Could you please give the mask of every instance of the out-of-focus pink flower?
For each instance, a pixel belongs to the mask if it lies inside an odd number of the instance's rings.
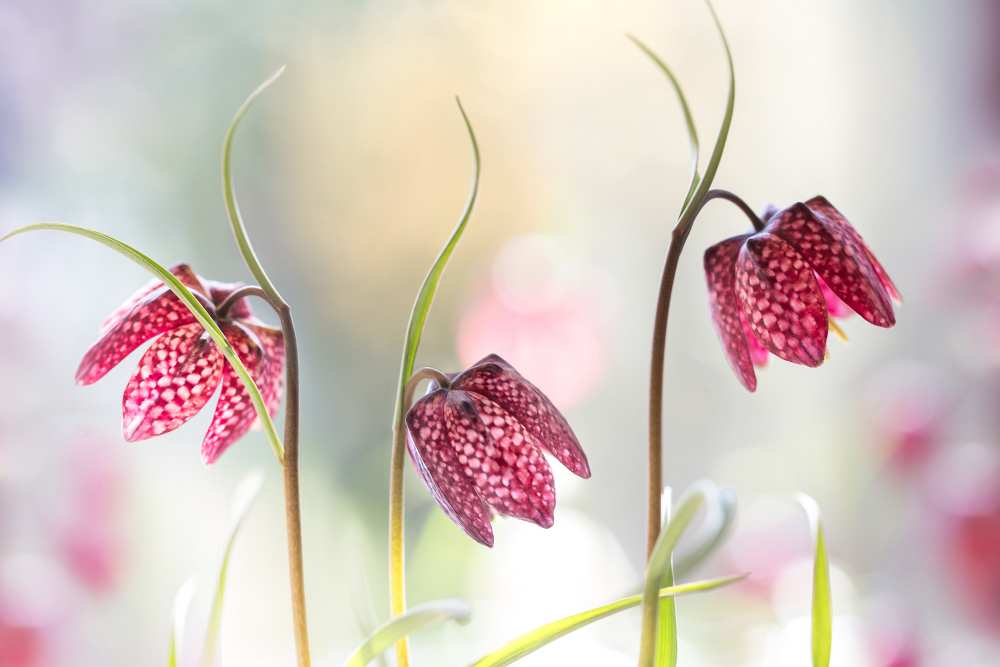
[[[206,332],[179,298],[161,283],[155,282],[143,288],[112,314],[105,323],[100,339],[87,352],[77,372],[77,382],[86,385],[97,381],[147,340],[157,338],[139,361],[139,367],[128,383],[123,399],[123,431],[126,441],[137,441],[173,431],[197,414],[221,385],[221,393],[212,422],[202,443],[202,459],[211,464],[234,442],[244,435],[256,421],[256,413],[245,387]],[[270,413],[275,415],[280,401],[283,377],[284,349],[282,332],[264,325],[254,318],[247,299],[240,299],[222,309],[228,298],[240,286],[200,279],[186,264],[173,267],[172,272],[194,293],[213,316],[260,388]]]
[[[993,632],[1000,633],[1000,453],[994,445],[967,444],[948,448],[941,453],[933,464],[934,474],[929,474],[927,490],[933,507],[940,515],[940,543],[946,563],[944,569],[953,583],[959,599],[974,619]]]
[[[458,355],[463,364],[470,365],[488,351],[493,351],[514,363],[527,375],[546,388],[547,394],[564,409],[576,404],[596,387],[606,367],[607,342],[603,316],[606,304],[593,279],[546,237],[531,235],[513,238],[498,254],[490,283],[464,312],[459,324],[457,338]]]
[[[545,396],[500,357],[490,355],[433,390],[414,404],[406,416],[408,450],[422,478],[445,513],[471,537],[486,546],[493,545],[490,508],[502,514],[534,522],[545,528],[553,526],[556,499],[552,472],[542,452],[547,451],[579,477],[589,478],[590,471],[586,456],[566,420]]]
[[[873,383],[867,403],[873,420],[875,442],[882,448],[891,467],[902,473],[909,473],[926,463],[942,440],[950,408],[943,386],[944,381],[939,374],[918,364],[903,364],[891,368],[882,373]]]
[[[6,618],[0,608],[0,664],[4,667],[42,667],[46,662],[45,639],[43,631],[37,627],[19,624],[12,619]]]
[[[71,506],[58,528],[58,547],[68,568],[82,583],[95,592],[106,592],[115,585],[121,567],[122,545],[119,523],[123,481],[117,458],[110,455],[98,440],[84,439],[70,455],[69,501]]]
[[[922,663],[922,653],[918,639],[919,634],[901,602],[894,597],[883,597],[874,601],[866,614],[866,622],[873,661],[873,667],[919,667]]]
[[[802,520],[796,508],[787,503],[761,502],[748,508],[746,514],[740,521],[740,526],[723,547],[722,554],[727,564],[736,571],[747,572],[752,574],[737,585],[742,592],[765,599],[770,599],[778,580],[788,567],[809,556],[811,547],[809,534],[801,528]]]
[[[895,322],[891,299],[900,299],[897,289],[858,233],[826,199],[819,196],[769,215],[763,231],[733,237],[710,247],[703,256],[713,320],[733,371],[748,390],[756,390],[755,365],[760,365],[761,355],[754,350],[755,343],[784,360],[816,368],[825,358],[829,318],[842,311],[839,301],[876,326],[891,327]],[[827,285],[836,302],[825,298],[822,285]]]

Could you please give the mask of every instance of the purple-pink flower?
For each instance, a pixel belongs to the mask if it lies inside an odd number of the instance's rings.
[[[412,406],[406,416],[408,450],[422,478],[445,513],[471,537],[486,546],[493,546],[491,511],[533,522],[545,528],[553,526],[556,497],[552,472],[543,454],[543,449],[580,477],[589,479],[590,469],[585,455],[568,423],[546,396],[497,355],[490,355],[459,374],[450,376],[444,386],[438,386]]]
[[[93,384],[146,341],[156,338],[140,360],[137,370],[127,384],[123,398],[123,433],[126,440],[137,441],[164,434],[177,428],[197,414],[221,386],[221,392],[212,421],[202,443],[202,459],[211,464],[234,442],[244,435],[256,421],[256,413],[248,393],[237,375],[207,333],[180,299],[161,282],[153,282],[140,290],[107,319],[99,339],[87,352],[76,374],[77,383],[85,385]],[[226,302],[240,285],[203,280],[187,265],[182,264],[170,269],[194,294],[210,312],[260,389],[269,413],[274,416],[279,406],[283,385],[284,345],[282,332],[256,320],[246,299]]]
[[[848,308],[876,326],[891,327],[896,323],[891,299],[900,300],[899,293],[880,263],[845,217],[821,195],[799,204],[765,214],[766,224],[762,230],[733,237],[710,247],[704,257],[712,316],[730,364],[748,391],[756,390],[755,366],[762,366],[769,353],[791,362],[817,367],[825,358],[830,317],[845,316]]]

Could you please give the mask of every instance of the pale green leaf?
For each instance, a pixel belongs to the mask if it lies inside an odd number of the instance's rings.
[[[691,156],[691,178],[689,188],[684,200],[681,210],[685,209],[694,193],[700,180],[699,167],[699,154],[700,146],[696,128],[691,110],[680,82],[670,67],[649,47],[635,36],[630,34],[626,36],[652,60],[667,78],[675,93],[681,108],[689,140]]]
[[[0,238],[0,242],[27,232],[44,230],[66,232],[94,240],[118,252],[147,270],[162,281],[181,301],[192,313],[200,324],[204,327],[243,383],[249,394],[258,416],[274,452],[279,461],[283,458],[283,446],[257,386],[236,352],[210,314],[192,292],[167,269],[136,249],[108,235],[86,228],[58,223],[40,223],[17,228]]]
[[[184,640],[187,617],[195,591],[195,584],[194,579],[189,579],[180,588],[174,598],[173,611],[173,619],[168,652],[168,667],[178,667],[180,658],[180,650]]]
[[[730,490],[720,489],[718,497],[710,500],[706,504],[706,515],[695,531],[690,534],[685,542],[692,545],[686,549],[677,549],[675,570],[676,577],[685,578],[716,552],[728,535],[735,521],[736,513],[736,497]]]
[[[475,661],[470,667],[500,667],[511,664],[555,640],[594,622],[638,605],[642,600],[642,595],[635,595],[542,625],[522,635],[495,651]],[[678,595],[708,591],[726,586],[742,579],[747,575],[720,578],[677,585],[659,590],[658,595],[663,598],[671,598]]]
[[[375,630],[351,655],[344,664],[344,667],[364,667],[399,640],[427,627],[440,624],[446,621],[453,621],[464,624],[469,621],[470,611],[466,604],[458,600],[441,600],[412,607],[404,614],[387,622]]]
[[[669,613],[670,619],[659,619],[658,591],[665,581],[672,577],[672,554],[679,540],[712,493],[714,485],[709,482],[702,482],[689,489],[679,503],[676,510],[667,519],[647,562],[642,598],[643,618],[639,660],[640,667],[652,667],[656,664],[657,648],[666,649],[662,654],[666,660],[663,664],[673,667],[676,663],[676,627],[675,614]],[[661,637],[666,632],[674,636]],[[665,611],[674,612],[671,606]]]
[[[231,167],[231,156],[234,135],[240,123],[254,101],[283,74],[285,67],[283,66],[253,91],[238,109],[228,128],[224,138],[222,164],[224,200],[231,227],[238,247],[249,269],[260,287],[271,297],[284,304],[284,302],[256,255],[242,219],[235,193]]]
[[[263,485],[263,475],[256,471],[244,478],[235,491],[233,496],[230,527],[223,554],[216,577],[216,584],[202,651],[201,663],[202,667],[211,667],[215,662],[218,646],[229,565],[236,539],[247,515]]]
[[[812,615],[812,667],[829,667],[832,645],[832,601],[829,566],[819,506],[812,497],[800,493],[798,500],[808,516],[815,544],[815,551],[813,571]]]

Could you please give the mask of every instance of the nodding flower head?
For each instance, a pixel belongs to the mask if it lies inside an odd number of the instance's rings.
[[[412,406],[406,416],[408,450],[422,478],[445,513],[471,537],[486,546],[492,546],[491,508],[498,513],[534,522],[546,529],[554,523],[555,491],[552,472],[542,452],[548,452],[579,477],[589,478],[590,471],[587,459],[567,421],[544,395],[500,357],[491,354],[459,374],[448,377]]]
[[[244,435],[256,421],[256,413],[248,393],[241,381],[207,333],[180,299],[158,280],[141,289],[106,320],[99,339],[84,356],[76,375],[78,384],[88,385],[97,381],[141,345],[151,339],[156,339],[141,358],[138,368],[127,384],[123,398],[123,434],[127,441],[138,441],[173,431],[197,414],[221,385],[221,392],[212,421],[202,443],[202,459],[211,464],[234,442]],[[284,359],[284,344],[282,332],[267,326],[255,319],[246,299],[228,299],[241,286],[202,279],[183,263],[170,271],[187,286],[212,315],[259,387],[271,416],[278,410],[282,391]]]
[[[764,217],[765,224],[761,230],[727,239],[707,249],[704,260],[713,320],[732,368],[749,391],[756,390],[755,366],[763,366],[769,352],[787,361],[817,367],[824,361],[831,317],[845,317],[851,310],[878,327],[892,327],[895,321],[891,299],[900,300],[899,291],[861,237],[838,210],[821,195],[779,211],[769,208]]]

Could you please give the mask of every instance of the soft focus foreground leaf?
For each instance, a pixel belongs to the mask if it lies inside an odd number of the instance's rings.
[[[241,121],[254,101],[283,74],[285,69],[283,65],[251,93],[237,111],[227,130],[224,141],[222,163],[224,199],[227,213],[237,245],[248,267],[260,287],[271,297],[283,303],[282,299],[257,257],[244,225],[235,194],[231,168],[231,155],[234,135]]]
[[[416,606],[404,614],[387,622],[375,630],[351,655],[344,664],[344,667],[364,667],[399,640],[426,627],[439,624],[449,620],[464,624],[469,621],[470,611],[467,605],[459,600],[440,600]]]
[[[642,595],[635,595],[543,625],[520,636],[499,649],[472,663],[471,667],[498,667],[511,664],[540,648],[559,638],[594,622],[624,610],[637,606],[642,600]],[[678,585],[658,590],[658,595],[662,598],[670,598],[678,595],[708,591],[726,586],[742,579],[747,575],[740,575],[707,580]]]
[[[195,591],[195,583],[193,579],[189,579],[181,587],[175,596],[173,608],[173,618],[168,655],[168,667],[178,667],[180,663],[180,648],[183,644],[188,613]]]
[[[686,208],[700,181],[699,166],[699,154],[700,146],[695,123],[688,102],[678,79],[668,65],[650,48],[635,36],[627,35],[630,40],[652,60],[665,75],[672,86],[682,110],[690,144],[692,171],[690,185],[681,209],[682,211]]]
[[[832,644],[832,604],[829,566],[819,508],[815,500],[804,494],[800,494],[797,499],[807,514],[815,542],[815,550],[813,576],[812,619],[812,667],[829,667]]]
[[[664,579],[672,577],[671,556],[679,540],[704,504],[707,497],[715,492],[711,483],[703,482],[692,487],[680,501],[675,512],[668,518],[655,544],[647,564],[642,600],[643,606],[643,621],[639,660],[640,667],[654,667],[658,647],[664,650],[666,662],[662,663],[673,667],[676,663],[676,651],[669,648],[675,645],[676,637],[661,635],[675,632],[675,618],[660,619],[658,593]]]
[[[220,632],[223,607],[229,563],[237,536],[247,515],[263,484],[263,474],[256,472],[247,476],[239,485],[234,493],[231,512],[231,524],[223,555],[216,578],[215,590],[204,641],[201,662],[202,667],[211,667],[215,662]]]
[[[718,496],[706,503],[706,515],[695,532],[689,535],[689,541],[694,544],[687,550],[679,550],[674,569],[677,578],[684,578],[708,559],[725,540],[734,523],[736,515],[736,497],[729,489],[718,489]]]
[[[252,402],[274,452],[279,461],[283,458],[283,447],[259,389],[234,349],[212,317],[202,304],[184,284],[166,268],[134,248],[106,234],[82,227],[57,223],[40,223],[17,228],[0,238],[0,243],[14,236],[33,231],[59,231],[77,235],[96,241],[122,254],[147,270],[162,281],[172,291],[177,295],[208,333],[229,362],[249,392]]]

